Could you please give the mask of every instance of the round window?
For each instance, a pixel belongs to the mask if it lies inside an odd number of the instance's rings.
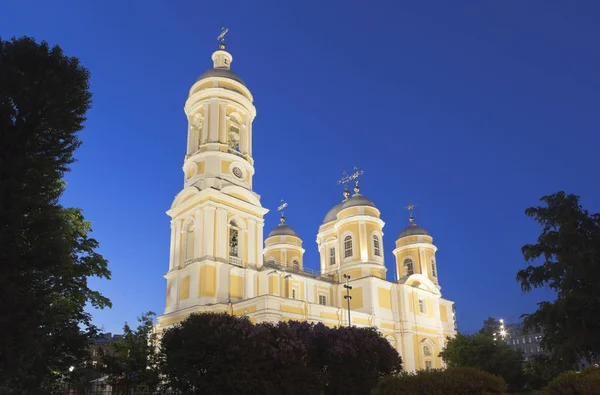
[[[234,167],[232,170],[233,174],[238,178],[243,178],[243,174],[242,170],[238,167]]]

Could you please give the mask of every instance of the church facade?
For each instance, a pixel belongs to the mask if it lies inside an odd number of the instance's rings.
[[[213,68],[203,73],[192,86],[184,108],[188,121],[187,149],[183,166],[184,184],[167,213],[171,218],[170,263],[166,276],[166,307],[157,324],[159,329],[168,328],[195,312],[226,312],[238,316],[246,316],[253,322],[296,320],[322,323],[328,326],[375,326],[401,355],[406,370],[444,367],[438,356],[448,337],[456,334],[453,303],[441,296],[433,237],[410,218],[410,222],[395,241],[394,257],[397,281],[387,281],[384,262],[383,223],[376,205],[360,193],[357,182],[353,194],[346,189],[343,199],[327,212],[317,234],[317,244],[320,255],[320,271],[305,270],[303,241],[282,216],[281,223],[263,238],[264,215],[269,211],[261,205],[259,195],[253,191],[254,162],[252,151],[253,121],[256,115],[252,94],[241,78],[230,69],[233,58],[223,44],[212,54]],[[350,285],[350,323],[348,314],[345,284]]]

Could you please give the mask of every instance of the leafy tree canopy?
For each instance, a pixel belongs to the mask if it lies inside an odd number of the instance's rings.
[[[156,315],[152,312],[146,312],[138,319],[139,323],[138,327],[134,330],[126,323],[123,329],[123,336],[113,343],[102,358],[103,363],[107,366],[103,369],[108,376],[108,380],[113,388],[122,389],[126,391],[133,388],[153,391],[158,387],[159,383],[157,340],[153,320]]]
[[[489,337],[494,337],[494,333],[498,334],[500,330],[501,325],[500,321],[497,320],[492,317],[488,317],[484,322],[483,326],[478,333],[485,335]]]
[[[524,257],[529,264],[526,268],[518,272],[517,277],[524,292],[528,292],[535,288],[548,287],[557,293],[556,301],[550,302],[541,302],[534,313],[524,315],[524,329],[544,332],[541,347],[552,351],[554,359],[561,362],[566,367],[570,367],[582,357],[591,361],[600,357],[600,338],[597,333],[600,326],[600,227],[600,214],[591,214],[580,205],[578,196],[561,192],[542,197],[543,206],[527,208],[526,214],[536,220],[542,227],[542,232],[535,244],[527,244],[522,249]]]
[[[0,40],[0,305],[0,392],[29,393],[43,388],[62,376],[69,367],[85,357],[89,338],[95,335],[96,329],[91,323],[91,316],[83,310],[87,303],[99,309],[110,305],[110,301],[88,286],[89,276],[109,278],[106,260],[96,252],[99,243],[87,234],[92,230],[79,209],[62,207],[58,201],[66,186],[61,178],[75,160],[72,153],[81,145],[77,134],[83,127],[86,112],[90,108],[89,73],[76,58],[65,56],[60,48],[24,37],[19,39]]]
[[[246,318],[211,313],[192,315],[179,324],[165,331],[161,343],[163,358],[161,370],[169,387],[188,393],[207,394],[235,393],[240,394],[336,394],[340,393],[357,394],[367,394],[385,374],[396,372],[401,369],[401,359],[389,343],[372,328],[329,328],[321,324],[312,324],[304,322],[282,322],[275,325],[267,323],[254,325]]]
[[[484,334],[479,333],[474,335],[470,335],[457,334],[457,336],[448,340],[445,349],[439,354],[449,367],[472,367],[503,377],[510,387],[514,389],[519,389],[523,386],[525,378],[522,370],[523,360],[521,353],[510,348],[504,342],[500,341],[495,342],[492,338]]]

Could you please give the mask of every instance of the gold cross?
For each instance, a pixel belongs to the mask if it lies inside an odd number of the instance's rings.
[[[414,221],[413,213],[414,209],[418,206],[415,204],[411,203],[411,201],[409,201],[407,206],[405,206],[405,208],[409,213],[409,220],[412,224]]]
[[[288,205],[288,203],[287,203],[282,200],[281,199],[281,204],[277,209],[277,210],[282,212],[282,216],[283,215],[283,211]]]
[[[224,27],[223,26],[221,32],[217,38],[217,40],[221,42],[222,43],[224,43],[226,34],[228,33],[229,29]]]
[[[346,171],[343,171],[343,175],[341,179],[337,181],[337,184],[340,185],[346,184],[350,182],[351,181],[355,181],[358,186],[358,179],[364,172],[363,170],[359,170],[356,166],[353,169],[353,173],[349,175],[348,175]]]

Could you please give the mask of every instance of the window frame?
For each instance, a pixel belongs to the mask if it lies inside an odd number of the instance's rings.
[[[373,256],[376,258],[382,258],[381,245],[381,240],[378,234],[377,233],[373,233],[371,237],[372,243],[373,252]]]
[[[353,241],[354,237],[349,234],[344,236],[343,243],[344,259],[350,259],[354,257],[354,245]],[[348,244],[349,242],[349,246],[348,248]]]
[[[403,262],[403,266],[407,268],[407,270],[406,272],[408,277],[414,274],[414,262],[411,257],[406,257]],[[410,271],[409,269],[408,262],[410,262]]]
[[[329,266],[336,265],[336,250],[335,246],[333,247],[329,247]]]
[[[319,294],[318,297],[319,300],[318,301],[319,305],[325,306],[329,305],[327,303],[327,296],[323,294]]]

